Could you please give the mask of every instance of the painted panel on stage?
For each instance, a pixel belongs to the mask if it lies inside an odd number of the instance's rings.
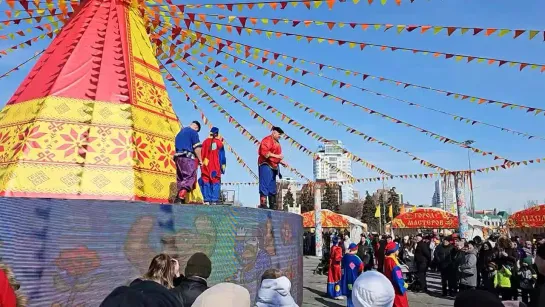
[[[302,221],[299,215],[240,207],[212,206],[150,205],[152,204],[109,201],[30,199],[25,198],[0,198],[0,253],[3,262],[12,267],[24,293],[30,298],[30,306],[97,306],[115,287],[126,284],[144,273],[154,255],[164,250],[179,259],[182,273],[190,256],[197,252],[203,252],[209,256],[213,263],[212,274],[209,280],[212,284],[229,281],[246,286],[254,301],[262,273],[269,268],[278,268],[285,272],[292,282],[292,295],[300,304],[302,300]]]

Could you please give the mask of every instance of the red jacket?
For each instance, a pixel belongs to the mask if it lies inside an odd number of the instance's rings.
[[[275,141],[271,135],[269,135],[262,140],[259,147],[258,154],[259,155],[258,160],[258,165],[266,164],[270,166],[271,168],[276,169],[278,168],[278,165],[281,159],[269,157],[270,158],[266,158],[266,155],[270,153],[277,155],[281,155],[282,151],[281,146],[279,142]]]
[[[17,301],[15,293],[11,286],[7,277],[3,270],[0,270],[0,307],[16,307],[17,303]]]

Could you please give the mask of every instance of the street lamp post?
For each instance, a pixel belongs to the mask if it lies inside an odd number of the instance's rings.
[[[473,192],[472,177],[471,156],[471,150],[472,149],[468,148],[468,156],[469,174],[470,194],[470,196],[471,216],[474,217],[475,215],[474,196]],[[469,146],[476,142],[473,140],[467,140],[462,143],[463,145]]]

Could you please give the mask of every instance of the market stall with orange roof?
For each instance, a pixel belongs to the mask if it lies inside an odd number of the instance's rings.
[[[527,240],[533,239],[534,235],[540,234],[545,232],[545,204],[538,205],[516,212],[507,219],[507,224],[509,231],[512,236],[518,236]]]
[[[350,222],[343,216],[326,209],[321,209],[321,216],[322,228],[347,228],[350,226]],[[315,215],[314,211],[310,211],[302,214],[303,220],[303,228],[315,228]]]

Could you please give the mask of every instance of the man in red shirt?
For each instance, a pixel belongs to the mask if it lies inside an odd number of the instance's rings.
[[[278,127],[273,127],[271,134],[263,139],[260,144],[258,152],[259,180],[260,208],[267,208],[267,197],[269,204],[269,209],[276,210],[276,196],[277,192],[276,179],[277,175],[281,177],[278,165],[288,166],[283,160],[282,149],[279,140],[284,133],[282,129]]]

